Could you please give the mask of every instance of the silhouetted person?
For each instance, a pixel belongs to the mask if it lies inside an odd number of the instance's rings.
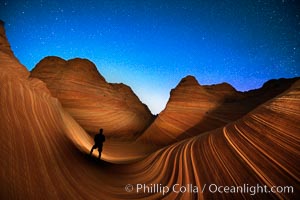
[[[93,150],[97,148],[98,148],[99,155],[99,159],[100,159],[103,145],[103,143],[105,140],[105,136],[103,134],[103,130],[102,127],[99,131],[99,134],[96,134],[94,138],[94,141],[95,143],[92,148],[90,152],[90,155],[92,155]]]

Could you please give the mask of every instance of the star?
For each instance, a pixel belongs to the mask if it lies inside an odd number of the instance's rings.
[[[109,82],[134,82],[133,87],[144,92],[143,86],[160,88],[162,92],[156,96],[166,96],[182,77],[189,75],[195,76],[200,83],[205,80],[207,85],[222,82],[232,83],[237,90],[247,90],[256,88],[268,79],[282,77],[292,77],[300,73],[300,67],[298,40],[300,36],[299,27],[299,15],[295,10],[297,5],[296,1],[244,1],[240,4],[235,4],[224,1],[217,4],[213,1],[152,1],[148,0],[136,2],[126,3],[122,0],[108,1],[85,1],[73,0],[69,2],[63,1],[19,1],[19,5],[12,6],[10,1],[5,0],[0,3],[1,17],[6,22],[7,36],[12,42],[12,49],[16,54],[21,62],[30,70],[44,57],[52,54],[66,58],[84,57],[93,61]],[[151,105],[147,98],[140,93],[139,97]],[[130,74],[128,70],[129,65],[134,75]],[[42,48],[44,51],[35,51]]]

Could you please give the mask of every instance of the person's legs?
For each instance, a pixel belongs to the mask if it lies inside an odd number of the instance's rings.
[[[100,146],[98,146],[98,150],[99,154],[98,158],[100,159],[101,157],[102,149],[102,145]]]
[[[96,143],[95,146],[94,144],[90,152],[90,155],[92,155],[93,150],[97,148],[97,147]]]

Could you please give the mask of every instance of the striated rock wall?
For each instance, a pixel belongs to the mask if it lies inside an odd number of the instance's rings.
[[[108,154],[114,151],[122,155],[123,159],[129,159],[128,153],[124,149],[124,144],[120,142],[108,147],[104,146],[103,159],[107,161],[97,161],[87,155],[92,144],[92,139],[62,106],[58,100],[44,87],[43,82],[37,79],[28,78],[26,71],[15,59],[2,56],[7,54],[0,45],[0,59],[3,64],[0,68],[0,157],[1,161],[0,170],[0,199],[7,199],[299,199],[300,195],[300,81],[295,82],[290,88],[250,112],[241,118],[222,127],[202,134],[199,130],[195,129],[193,134],[197,135],[162,148],[156,151],[148,150],[148,156],[140,161],[136,161],[130,164],[112,164],[113,156]],[[247,185],[248,191],[232,193],[209,192],[209,188],[212,184],[219,186],[237,187]],[[268,192],[272,186],[293,187],[293,192],[284,191],[275,193]],[[138,146],[128,145],[135,153],[144,155],[145,145],[139,144]],[[136,184],[145,184],[153,191],[141,190],[136,192]],[[154,189],[156,185],[170,188],[166,194]],[[268,191],[254,190],[248,188],[258,186],[267,187]],[[133,191],[126,191],[125,186],[131,183]],[[186,192],[178,192],[180,186],[188,188]],[[190,185],[197,188],[197,193],[188,189]],[[210,96],[207,91],[197,95],[203,94]],[[171,192],[175,185],[175,192]],[[193,102],[192,106],[197,104]]]
[[[153,121],[153,117],[148,107],[141,103],[138,98],[129,87],[123,84],[111,84],[107,83],[97,70],[95,65],[86,59],[81,59],[77,58],[66,61],[57,57],[46,57],[38,63],[29,76],[38,78],[44,81],[54,97],[58,98],[64,107],[75,119],[82,127],[92,135],[96,134],[99,130],[99,128],[103,128],[106,136],[110,137],[127,138],[133,138],[142,133],[149,125]]]
[[[224,126],[228,123],[238,119],[259,105],[281,93],[290,87],[299,78],[289,79],[283,79],[270,81],[265,84],[262,88],[242,93],[235,90],[231,85],[224,83],[207,86],[201,86],[193,76],[187,76],[171,91],[169,100],[165,108],[151,125],[138,140],[148,143],[152,143],[158,145],[166,145],[199,134]]]

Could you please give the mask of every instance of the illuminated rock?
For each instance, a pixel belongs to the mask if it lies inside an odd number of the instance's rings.
[[[103,128],[105,136],[123,138],[133,138],[142,133],[153,120],[153,116],[146,105],[142,104],[131,88],[123,84],[111,84],[107,83],[97,70],[95,65],[86,59],[81,59],[77,58],[66,61],[60,58],[51,56],[45,58],[38,63],[31,73],[31,77],[35,77],[44,81],[54,97],[59,99],[63,106],[86,131],[93,135],[99,131],[99,128]]]

